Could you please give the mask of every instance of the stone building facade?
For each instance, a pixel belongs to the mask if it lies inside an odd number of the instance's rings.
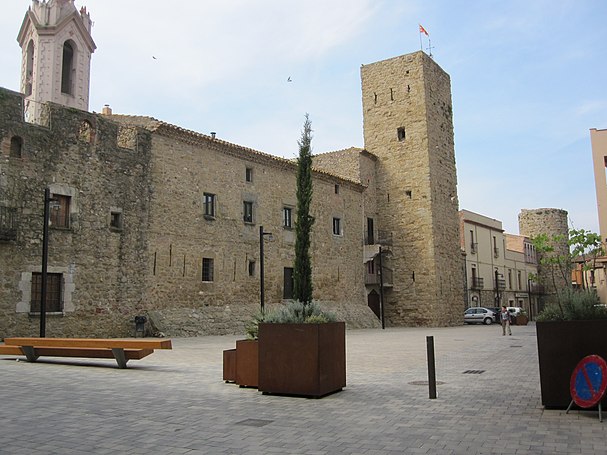
[[[466,298],[468,307],[482,306],[487,307],[511,306],[524,308],[532,319],[538,312],[538,301],[540,294],[540,289],[535,281],[538,270],[537,256],[530,237],[505,233],[501,221],[466,210],[460,210],[461,247],[465,257],[466,277]]]
[[[148,315],[153,330],[174,336],[238,333],[260,306],[260,240],[264,242],[266,305],[278,305],[291,297],[294,240],[296,163],[144,116],[114,115],[109,108],[96,115],[53,98],[39,99],[45,116],[28,116],[27,95],[0,89],[0,335],[30,335],[38,332],[43,196],[45,187],[53,194],[49,243],[48,335],[54,336],[124,336],[132,334],[134,315]],[[316,217],[312,235],[314,298],[348,322],[349,327],[378,327],[377,299],[380,294],[387,326],[461,324],[464,299],[459,232],[450,84],[448,75],[422,51],[369,65],[361,68],[365,149],[353,148],[314,157],[312,216]],[[73,0],[41,2],[58,18],[63,8],[74,7]],[[60,85],[64,72],[32,72],[33,78],[50,77],[51,86]],[[91,20],[85,10],[68,16],[67,21]],[[56,48],[66,45],[57,25]],[[32,19],[29,11],[23,24]]]

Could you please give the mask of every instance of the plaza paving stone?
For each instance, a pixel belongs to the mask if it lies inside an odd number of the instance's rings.
[[[545,410],[541,407],[535,326],[513,326],[513,337],[503,337],[499,326],[464,326],[448,328],[391,328],[384,330],[347,330],[347,387],[341,392],[319,399],[264,395],[255,390],[222,382],[222,350],[234,348],[238,335],[173,339],[173,351],[159,350],[143,360],[129,362],[128,369],[117,369],[114,360],[42,359],[33,364],[10,356],[0,357],[0,453],[5,454],[258,454],[361,454],[368,455],[407,454],[607,454],[607,422],[599,423],[597,411],[575,411]],[[427,380],[426,336],[434,336],[438,399],[429,399],[428,385],[418,385]],[[469,370],[483,370],[480,374],[463,374]]]

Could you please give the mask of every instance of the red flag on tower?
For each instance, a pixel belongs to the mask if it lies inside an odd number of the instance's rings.
[[[425,29],[420,23],[419,26],[419,31],[420,33],[424,33],[427,36],[429,36],[428,32]]]

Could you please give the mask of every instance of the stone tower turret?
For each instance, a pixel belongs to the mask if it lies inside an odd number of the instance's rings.
[[[26,13],[17,38],[22,51],[21,80],[20,84],[21,90],[26,96],[26,117],[35,120],[40,116],[40,104],[49,101],[83,110],[88,110],[91,55],[96,47],[91,35],[92,21],[84,6],[78,13],[73,0],[33,0],[32,5]]]
[[[393,270],[394,284],[385,294],[385,312],[388,323],[392,325],[441,325],[460,324],[464,306],[463,279],[459,233],[458,205],[453,130],[450,78],[430,57],[421,51],[367,65],[361,67],[365,149],[378,157],[377,171],[378,229],[391,232],[393,245],[391,249],[390,266]]]
[[[546,234],[551,240],[556,236],[561,239],[553,244],[555,251],[551,254],[555,256],[567,257],[569,252],[568,239],[568,212],[562,209],[550,208],[541,208],[537,209],[522,209],[519,215],[519,234],[532,238],[541,234]],[[560,291],[568,286],[571,279],[570,264],[566,261],[562,270],[558,267],[552,267],[549,265],[538,264],[538,268],[539,282],[544,285],[546,294],[550,296],[555,294],[557,290]],[[538,254],[538,262],[543,258]]]

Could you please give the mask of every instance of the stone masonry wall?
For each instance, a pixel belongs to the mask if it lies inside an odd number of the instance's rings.
[[[296,196],[295,191],[295,165],[291,162],[242,148],[203,136],[181,136],[175,131],[166,130],[154,135],[153,154],[150,246],[145,303],[159,329],[170,335],[242,333],[244,325],[260,308],[259,293],[260,274],[259,227],[272,234],[273,240],[265,241],[264,252],[266,306],[271,307],[283,301],[284,268],[293,266],[294,257]],[[350,327],[370,327],[375,325],[374,316],[365,304],[362,261],[362,231],[360,227],[362,187],[324,174],[315,173],[312,213],[316,220],[312,236],[312,250],[314,298],[345,319]],[[213,218],[203,216],[203,193],[215,194],[217,215]],[[202,282],[202,258],[213,258],[214,277],[212,282]],[[254,202],[253,224],[243,221],[243,204],[244,200]],[[284,228],[282,218],[283,207],[292,207],[293,229]],[[343,227],[343,236],[332,235],[332,217],[340,217]],[[247,182],[245,178],[246,168],[252,169],[252,182]],[[249,261],[255,261],[253,275],[249,274]],[[335,192],[335,184],[339,184],[339,194]]]
[[[118,125],[104,119],[98,115],[50,104],[50,129],[23,122],[21,95],[0,89],[0,141],[2,153],[0,160],[0,205],[17,210],[16,239],[0,242],[0,336],[35,335],[39,330],[39,315],[30,312],[31,274],[41,270],[44,187],[49,187],[53,193],[71,196],[69,229],[49,228],[48,272],[62,274],[63,312],[48,314],[46,336],[123,336],[132,334],[133,318],[140,311],[147,254],[147,232],[149,205],[149,155],[150,135],[144,131],[138,131],[136,147],[129,149],[117,147]],[[5,144],[15,137],[22,138],[21,157],[9,156]],[[122,213],[122,228],[116,229],[109,225],[112,211]]]
[[[562,241],[555,245],[555,250],[553,254],[557,256],[567,256],[569,252],[568,239],[568,212],[562,209],[550,208],[540,208],[538,209],[522,209],[519,215],[519,233],[530,238],[542,234],[546,234],[551,238],[554,236],[562,236]],[[552,301],[552,297],[556,292],[568,287],[571,274],[569,269],[563,273],[559,270],[547,264],[546,265],[538,264],[538,273],[540,283],[544,285],[547,296],[547,302]],[[538,263],[542,258],[538,255]],[[553,276],[556,283],[556,287],[554,286]]]
[[[391,231],[393,238],[391,261],[394,277],[394,287],[386,293],[386,314],[390,325],[439,325],[460,324],[464,305],[462,268],[460,258],[456,181],[449,77],[422,51],[361,67],[365,148],[378,157],[377,178],[379,229]]]

